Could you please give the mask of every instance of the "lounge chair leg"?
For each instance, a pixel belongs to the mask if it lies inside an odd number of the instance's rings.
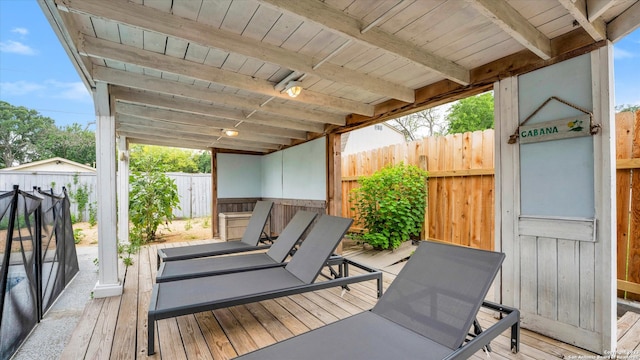
[[[155,352],[155,318],[150,315],[148,317],[148,321],[147,325],[148,329],[148,337],[147,335],[148,342],[148,346],[147,355],[149,356],[154,354]]]
[[[519,332],[520,325],[519,327],[519,322],[516,322],[511,328],[511,350],[514,354],[519,352],[519,337],[520,331]]]

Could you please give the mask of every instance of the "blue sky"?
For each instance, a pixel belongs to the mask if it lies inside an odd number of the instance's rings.
[[[35,0],[0,0],[0,99],[16,106],[25,106],[55,120],[57,125],[67,125],[75,122],[84,125],[95,121],[93,103],[90,95]],[[617,105],[624,104],[640,105],[640,28],[614,45],[615,100]]]

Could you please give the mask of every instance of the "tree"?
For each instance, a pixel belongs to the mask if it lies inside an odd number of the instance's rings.
[[[8,167],[35,160],[40,159],[39,149],[37,145],[43,140],[51,129],[55,127],[53,119],[40,115],[37,111],[28,109],[21,106],[14,106],[4,101],[0,101],[0,163],[1,167]]]
[[[86,129],[82,129],[81,125],[76,123],[62,127],[53,127],[48,130],[45,137],[42,142],[36,145],[39,149],[40,158],[60,157],[80,163],[91,166],[96,162],[96,149],[95,136],[94,132]]]
[[[449,123],[448,133],[456,133],[462,133],[472,131],[489,129],[494,127],[494,100],[492,92],[489,92],[463,99],[452,105],[447,113],[447,119]]]
[[[636,104],[637,105],[624,104],[620,104],[622,105],[615,106],[616,113],[621,112],[635,112],[639,110],[640,110],[640,105]]]
[[[204,151],[194,157],[197,164],[199,173],[211,173],[211,155],[210,151]]]
[[[388,121],[389,125],[400,131],[404,134],[407,141],[412,141],[423,137],[423,135],[429,136],[446,134],[446,124],[443,122],[435,108],[429,108],[424,110],[402,117]],[[425,134],[420,134],[421,130],[424,130]]]
[[[174,148],[146,145],[133,145],[130,150],[130,167],[132,171],[146,171],[146,164],[150,163],[154,164],[155,168],[167,172],[177,172],[194,173],[198,172],[198,165],[195,158],[195,153],[192,151]]]

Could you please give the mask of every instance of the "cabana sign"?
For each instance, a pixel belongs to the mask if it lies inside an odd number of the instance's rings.
[[[521,144],[587,136],[597,134],[600,128],[600,124],[593,124],[593,114],[589,111],[570,103],[555,96],[549,98],[522,122],[516,130],[514,134],[510,135],[507,143],[514,144],[520,139]],[[553,99],[565,105],[580,111],[585,114],[582,115],[530,125],[524,125],[532,118],[545,106]]]
[[[546,141],[570,138],[588,136],[591,134],[590,115],[581,115],[573,117],[525,126],[520,126],[519,131],[520,144]]]

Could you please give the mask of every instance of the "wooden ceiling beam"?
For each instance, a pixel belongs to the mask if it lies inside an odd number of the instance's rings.
[[[474,8],[517,41],[541,58],[548,61],[552,56],[550,41],[544,34],[537,29],[525,18],[516,10],[504,0],[467,0]]]
[[[465,85],[469,83],[470,79],[469,70],[451,61],[428,52],[416,45],[374,27],[363,33],[361,31],[365,26],[361,21],[350,16],[341,11],[332,8],[319,1],[264,0],[259,1],[284,12],[301,17],[306,21],[310,20],[319,26],[366,45],[376,47],[403,58],[437,73],[450,80]]]
[[[180,125],[148,120],[146,124],[136,124],[126,121],[127,117],[123,117],[116,127],[116,131],[139,131],[154,135],[170,134],[173,136],[182,136],[186,139],[198,140],[200,138],[209,138],[216,139],[222,136],[222,129],[209,127]],[[257,134],[246,131],[239,131],[238,136],[232,138],[236,140],[249,141],[259,143],[263,143],[266,145],[289,145],[293,142],[290,139],[276,138],[261,134]]]
[[[121,70],[107,68],[94,65],[94,77],[116,85],[151,91],[163,94],[204,101],[228,107],[242,108],[251,111],[257,111],[261,113],[267,113],[296,120],[303,119],[308,122],[327,123],[337,125],[345,124],[344,116],[337,114],[308,109],[304,109],[283,104],[269,103],[262,105],[264,101],[244,97],[227,93],[215,92],[203,87],[181,83],[141,74],[135,74]]]
[[[271,150],[277,150],[281,146],[265,144],[258,144],[253,142],[224,139],[217,140],[217,138],[205,139],[192,138],[180,135],[174,136],[171,134],[164,133],[160,134],[149,134],[139,130],[134,131],[130,130],[124,131],[120,130],[117,134],[132,138],[153,140],[155,139],[162,140],[176,147],[183,147],[192,142],[199,144],[207,144],[207,148],[214,147],[224,147],[227,145],[236,150],[245,150],[267,152]]]
[[[607,24],[607,29],[608,39],[613,42],[616,42],[640,27],[640,2],[636,2],[621,14]]]
[[[134,144],[149,145],[169,147],[184,148],[190,149],[205,150],[210,150],[209,144],[192,142],[178,145],[174,142],[155,138],[157,139],[137,138],[127,137],[127,142],[130,144]]]
[[[170,141],[159,139],[131,138],[127,138],[128,142],[133,144],[150,145],[156,146],[175,147],[181,147],[191,149],[211,151],[211,147],[207,144],[197,144],[195,143],[185,144],[181,146],[177,146]],[[263,155],[270,151],[248,151],[238,146],[229,146],[225,148],[217,148],[219,153],[233,153],[242,154],[259,155]]]
[[[589,21],[593,21],[598,18],[602,16],[605,12],[615,4],[616,0],[586,0],[586,5],[588,12],[588,17]]]
[[[558,0],[563,7],[568,10],[573,17],[592,38],[596,41],[600,41],[606,39],[606,25],[604,20],[598,18],[593,20],[589,20],[588,8],[586,0]]]
[[[138,48],[88,36],[81,35],[78,44],[78,50],[82,55],[101,59],[112,60],[187,77],[197,80],[215,83],[272,97],[282,98],[288,101],[304,103],[328,108],[347,113],[356,113],[364,115],[373,114],[373,106],[368,104],[349,100],[307,90],[301,93],[298,97],[294,98],[275,90],[273,83],[250,76],[220,69],[216,67],[201,64]]]
[[[408,104],[392,100],[376,105],[376,114],[372,117],[365,117],[354,114],[347,117],[347,126],[340,128],[332,126],[326,132],[344,132],[367,126],[424,109],[436,106],[477,94],[492,89],[494,82],[507,77],[519,75],[578,56],[588,53],[605,45],[605,41],[595,42],[581,27],[580,28],[551,40],[551,46],[554,57],[548,60],[544,61],[527,49],[494,61],[471,70],[472,85],[464,86],[447,80],[428,85],[416,91],[416,103]]]
[[[176,126],[207,127],[221,129],[236,128],[241,131],[263,134],[270,136],[306,140],[307,136],[306,132],[300,131],[248,123],[242,123],[238,124],[238,121],[216,118],[176,111],[147,107],[147,106],[117,102],[116,107],[116,113],[120,118],[127,117],[123,122],[130,122],[143,124],[148,121],[162,122],[176,124]]]
[[[119,103],[137,104],[151,107],[150,110],[141,109],[134,115],[144,117],[155,108],[169,110],[224,120],[231,120],[246,123],[306,132],[324,132],[324,125],[317,123],[308,122],[272,116],[267,114],[256,113],[247,118],[248,112],[218,107],[207,103],[202,103],[179,98],[174,98],[169,96],[131,90],[116,86],[111,86],[111,93]]]
[[[64,11],[69,11],[111,20],[120,23],[181,39],[207,47],[217,48],[226,51],[240,54],[298,71],[343,84],[347,84],[376,94],[409,102],[413,102],[414,98],[413,90],[395,83],[370,76],[339,66],[328,63],[314,70],[314,59],[309,56],[289,51],[280,47],[254,40],[198,22],[177,16],[149,7],[121,0],[111,0],[106,2],[101,0],[55,0],[59,8]]]

